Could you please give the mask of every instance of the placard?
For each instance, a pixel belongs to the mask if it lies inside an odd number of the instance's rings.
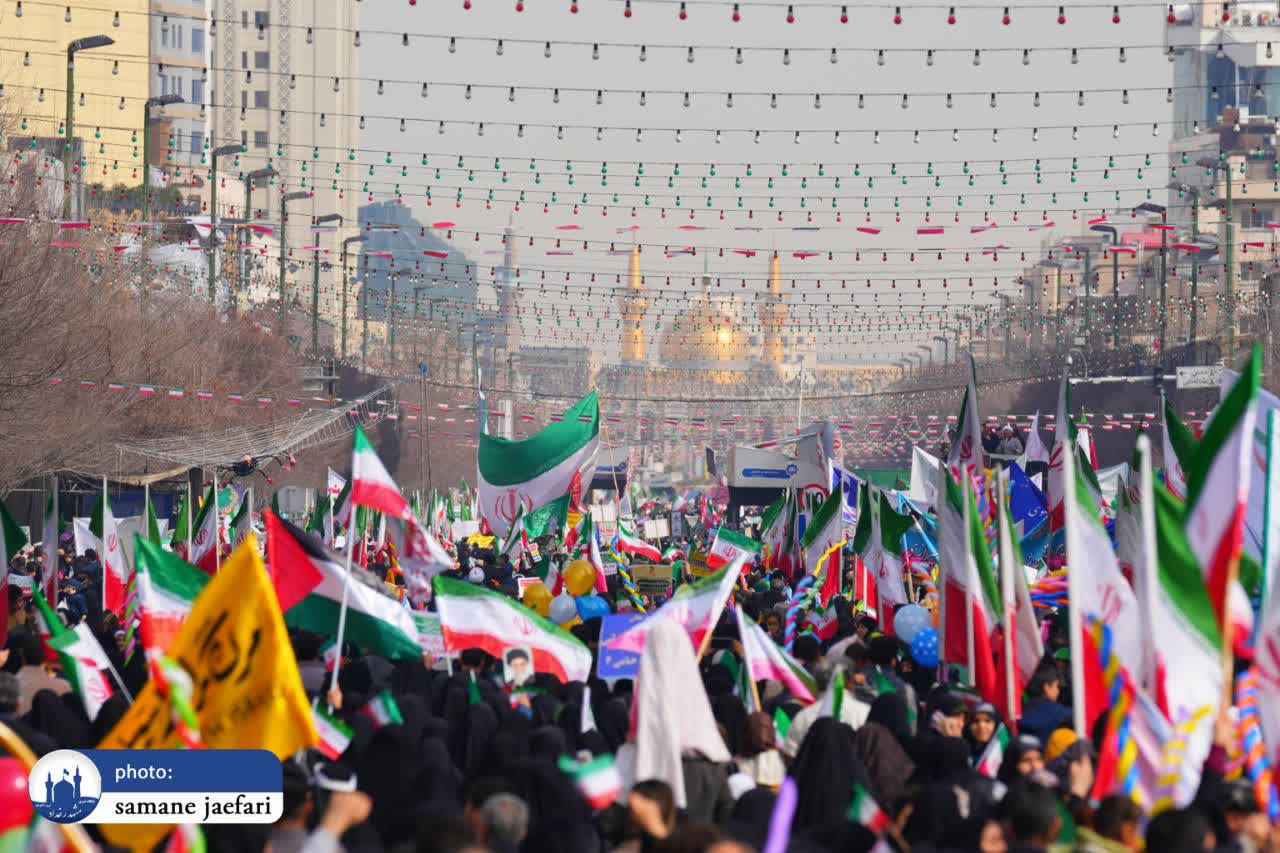
[[[643,536],[650,541],[663,538],[670,537],[670,528],[667,519],[660,518],[643,521]]]
[[[642,613],[606,614],[602,618],[598,648],[597,675],[602,679],[634,678],[638,672],[640,657],[637,653],[610,649],[608,643],[647,616]]]
[[[418,636],[424,653],[438,657],[442,657],[447,654],[443,638],[439,613],[433,612],[423,612],[415,611],[412,615],[418,630]]]

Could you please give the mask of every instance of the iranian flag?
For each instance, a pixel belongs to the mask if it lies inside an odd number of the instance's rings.
[[[243,496],[237,512],[232,522],[232,549],[236,548],[252,531],[252,513],[253,493],[252,489],[248,489]]]
[[[136,588],[140,610],[140,626],[145,650],[149,656],[159,653],[168,653],[197,596],[209,581],[210,576],[140,536],[135,538],[134,551],[136,566]]]
[[[1242,547],[1250,485],[1261,366],[1261,351],[1256,345],[1249,361],[1235,384],[1216,409],[1193,456],[1187,475],[1186,519],[1187,539],[1200,565],[1223,634],[1235,641],[1247,639],[1252,632],[1252,608],[1237,576]]]
[[[852,797],[847,814],[848,821],[862,825],[877,836],[882,834],[891,824],[890,818],[879,806],[865,787],[855,783]]]
[[[1021,715],[1021,699],[1026,685],[1039,665],[1044,653],[1040,627],[1031,602],[1025,571],[1025,564],[1011,518],[1008,503],[1007,474],[1002,474],[1005,490],[999,509],[999,552],[1001,601],[1003,608],[999,638],[1000,658],[997,676],[999,694],[1003,700],[999,705],[1006,720],[1017,720]]]
[[[1000,768],[1010,740],[1009,730],[1001,723],[996,729],[991,739],[983,750],[974,767],[978,773],[992,779],[996,778]]]
[[[820,563],[831,547],[845,539],[841,509],[842,496],[838,490],[833,490],[826,498],[821,501],[813,512],[800,543],[806,571],[811,574],[817,572]]]
[[[759,549],[761,544],[745,535],[722,526],[717,531],[716,537],[707,553],[706,563],[709,570],[716,571],[728,565],[741,558],[745,562],[754,556]]]
[[[1103,503],[1101,488],[1091,461],[1086,453],[1079,447],[1078,432],[1070,413],[1070,398],[1069,375],[1065,369],[1060,385],[1053,447],[1050,457],[1046,492],[1051,528],[1056,531],[1064,526],[1064,498],[1069,494],[1063,456],[1068,452],[1074,453],[1076,474],[1083,478],[1089,490],[1093,516],[1097,515]]]
[[[1186,470],[1194,455],[1198,442],[1182,421],[1170,402],[1165,398],[1163,405],[1164,428],[1163,433],[1163,454],[1165,481],[1165,486],[1175,497],[1185,501],[1187,494]]]
[[[327,712],[318,705],[313,708],[313,721],[318,737],[316,748],[329,760],[337,760],[346,750],[350,743],[353,736],[353,730],[338,717]]]
[[[4,611],[0,616],[0,630],[7,631],[8,603],[8,572],[13,559],[28,543],[27,538],[9,512],[3,501],[0,501],[0,558],[4,558],[4,564],[0,568],[0,592],[6,596]],[[56,551],[56,543],[49,548]]]
[[[528,512],[521,506],[518,516],[509,531],[503,551],[513,550],[517,543],[530,556],[548,589],[557,595],[561,575],[551,559],[539,559],[541,555],[537,551],[536,541],[543,536],[552,535],[558,539],[562,537],[568,521],[571,496],[566,493]]]
[[[618,550],[624,552],[647,559],[654,563],[662,562],[662,554],[659,549],[649,543],[628,528],[627,524],[620,519],[617,526],[617,532],[615,540],[615,545]]]
[[[784,489],[781,495],[765,509],[762,515],[761,526],[761,537],[763,545],[766,569],[772,570],[778,564],[781,556],[789,541],[791,502],[791,489]]]
[[[344,586],[349,585],[345,639],[373,654],[389,658],[418,658],[421,654],[418,631],[410,610],[383,592],[383,584],[366,571],[354,569],[349,580],[341,558],[286,520],[266,511],[267,553],[271,578],[288,627],[310,631],[328,637],[336,637]]]
[[[976,367],[971,353],[969,353],[969,363],[968,380],[957,421],[957,432],[946,460],[947,467],[971,478],[983,470],[983,450],[976,380]]]
[[[219,525],[215,505],[216,482],[210,488],[199,508],[192,523],[192,554],[186,554],[186,506],[179,518],[172,544],[173,550],[190,563],[211,574],[216,570],[217,562],[216,544],[220,538]]]
[[[816,698],[816,683],[803,667],[775,643],[765,630],[739,610],[737,618],[744,659],[752,681],[773,680],[782,683],[798,701],[804,704],[811,704]]]
[[[59,520],[55,511],[55,499],[52,492],[47,499],[43,522],[44,564],[42,568],[41,589],[46,598],[56,600],[58,591],[57,583],[59,566],[58,561]],[[58,481],[54,476],[52,490],[56,492]]]
[[[505,537],[520,508],[531,509],[569,492],[575,477],[588,478],[593,469],[599,445],[599,410],[597,394],[593,391],[565,412],[563,421],[552,423],[534,435],[521,440],[506,439],[486,433],[480,435],[477,453],[478,490],[481,515],[497,535]]]
[[[358,712],[372,720],[376,729],[392,724],[403,723],[403,718],[398,705],[390,689],[385,688],[369,700]]]
[[[438,575],[433,582],[445,648],[452,654],[470,648],[478,648],[499,659],[506,649],[517,646],[529,648],[533,656],[533,667],[536,672],[552,674],[564,683],[587,680],[592,666],[592,653],[581,641],[538,614],[503,595],[469,583]]]
[[[73,629],[61,631],[50,639],[49,644],[60,656],[64,673],[81,699],[90,720],[95,720],[101,708],[114,692],[106,673],[112,667],[105,652],[85,621],[81,621]]]
[[[104,480],[103,491],[93,513],[90,526],[91,532],[98,539],[99,553],[103,568],[103,608],[118,613],[124,608],[126,592],[131,572],[126,559],[115,520],[113,516]]]
[[[353,432],[352,485],[350,496],[351,503],[377,510],[396,518],[409,519],[413,517],[407,502],[360,427],[356,425]]]
[[[747,562],[748,554],[740,551],[731,563],[715,573],[680,587],[666,603],[611,641],[609,648],[638,653],[642,651],[649,631],[656,620],[667,617],[685,628],[695,650],[701,649],[703,642],[714,629]]]
[[[938,508],[940,589],[941,595],[941,628],[944,660],[967,666],[971,684],[987,702],[999,703],[998,679],[990,639],[1000,615],[999,595],[992,567],[991,557],[975,503],[971,480],[966,476],[963,484],[957,482],[946,467],[939,468],[939,478],[944,481],[939,490],[944,496]]]
[[[567,756],[560,756],[558,768],[572,779],[579,792],[593,810],[599,811],[608,807],[615,801],[623,786],[621,775],[611,754],[605,753],[586,761],[577,761]]]
[[[913,526],[913,517],[897,513],[884,491],[868,484],[860,490],[858,519],[854,540],[854,547],[868,570],[875,578],[880,610],[884,611],[882,624],[892,624],[892,605],[909,603],[904,588],[905,567],[902,538]]]

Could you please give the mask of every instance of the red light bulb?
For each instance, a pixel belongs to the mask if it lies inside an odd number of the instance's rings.
[[[1120,15],[1119,9],[1118,5],[1113,7],[1112,24],[1119,24],[1121,20]]]
[[[788,6],[786,20],[788,24],[794,23],[795,19],[794,10],[792,6]]]
[[[629,18],[632,16],[632,12],[631,7],[630,0],[626,0],[624,8],[624,17]]]
[[[954,25],[957,19],[956,18],[955,7],[950,7],[948,12],[947,23],[950,25]]]
[[[741,19],[739,3],[734,3],[731,18],[734,23],[739,22]]]
[[[1065,8],[1066,7],[1060,6],[1058,12],[1058,23],[1063,26],[1066,23]]]
[[[841,9],[840,22],[843,24],[847,24],[849,19],[848,17],[847,8],[842,6]]]
[[[1005,7],[1002,18],[1002,24],[1007,26],[1011,23],[1011,19],[1009,7]]]
[[[900,25],[902,22],[901,7],[895,7],[895,12],[894,16],[893,21],[895,25]]]

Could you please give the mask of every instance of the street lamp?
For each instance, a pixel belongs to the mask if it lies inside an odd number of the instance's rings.
[[[1089,371],[1087,357],[1084,351],[1079,348],[1072,348],[1068,351],[1067,358],[1067,364],[1069,369],[1074,363],[1073,354],[1079,353],[1084,369],[1084,379],[1089,380]]]
[[[934,348],[930,345],[920,345],[918,348],[921,353],[928,353],[929,365],[932,368],[934,361],[934,354],[933,356]],[[923,368],[923,357],[921,357],[921,365]]]
[[[340,263],[342,270],[341,310],[340,327],[340,357],[345,359],[347,347],[347,316],[348,294],[348,271],[347,264],[348,246],[353,243],[363,242],[366,235],[358,234],[344,239],[341,244]]]
[[[319,310],[319,275],[320,265],[319,242],[319,230],[314,237],[316,242],[313,246],[313,273],[312,296],[311,345],[313,352],[318,350]],[[314,218],[313,227],[318,227],[333,221],[342,222],[341,214],[332,213],[322,215]]]
[[[1229,364],[1234,357],[1235,341],[1234,264],[1232,217],[1232,186],[1230,161],[1211,157],[1197,159],[1197,164],[1203,168],[1220,172],[1224,179],[1225,189],[1223,202],[1222,235],[1219,241],[1224,253],[1223,284],[1224,305],[1227,315],[1226,325],[1227,329],[1225,354]]]
[[[1120,240],[1118,231],[1114,226],[1098,224],[1091,226],[1090,230],[1109,235],[1111,237],[1113,277],[1113,347],[1118,351],[1120,347],[1118,271],[1118,254],[1117,249]]]
[[[71,219],[72,163],[73,158],[74,96],[74,54],[80,51],[113,45],[115,40],[105,35],[94,35],[74,40],[67,45],[67,65],[65,139],[63,158],[65,187],[63,205],[63,219]]]
[[[942,343],[944,350],[944,368],[949,367],[949,339],[944,336],[934,336],[933,340],[937,341]]]
[[[1161,217],[1161,273],[1159,299],[1159,329],[1158,338],[1160,355],[1162,362],[1165,358],[1165,352],[1167,329],[1167,242],[1168,238],[1167,213],[1167,207],[1149,202],[1144,202],[1136,207],[1135,210],[1157,214]]]
[[[275,169],[271,165],[247,173],[244,177],[245,192],[244,215],[244,236],[238,253],[240,260],[240,281],[238,291],[229,307],[233,311],[237,308],[240,295],[246,291],[248,284],[247,278],[248,272],[248,265],[242,247],[249,242],[250,225],[253,219],[252,212],[251,193],[254,186],[259,179],[268,178],[275,174]]]
[[[218,180],[217,175],[217,165],[219,157],[231,154],[239,154],[242,150],[240,145],[231,144],[214,148],[211,152],[210,195],[210,237],[208,261],[208,295],[211,303],[216,302],[216,269],[217,199]]]
[[[150,159],[150,130],[153,107],[160,107],[185,102],[181,95],[174,93],[151,97],[144,102],[143,143],[143,270],[141,289],[141,300],[144,312],[145,310],[149,287],[149,241],[151,226]]]
[[[311,197],[311,193],[304,191],[298,191],[284,194],[280,199],[279,268],[279,300],[277,332],[282,338],[285,334],[287,290],[286,285],[287,225],[287,206],[290,201],[306,199]]]

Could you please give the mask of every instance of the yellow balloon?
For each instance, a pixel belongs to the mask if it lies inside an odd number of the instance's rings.
[[[584,560],[577,560],[568,564],[563,571],[565,585],[570,595],[579,596],[587,594],[594,588],[595,580],[595,569],[590,563]]]
[[[546,617],[549,613],[549,607],[553,596],[542,581],[530,585],[525,589],[523,599],[524,603],[540,615]]]
[[[583,623],[580,617],[575,615],[571,620],[562,623],[558,626],[565,630],[569,630],[578,625]]]

